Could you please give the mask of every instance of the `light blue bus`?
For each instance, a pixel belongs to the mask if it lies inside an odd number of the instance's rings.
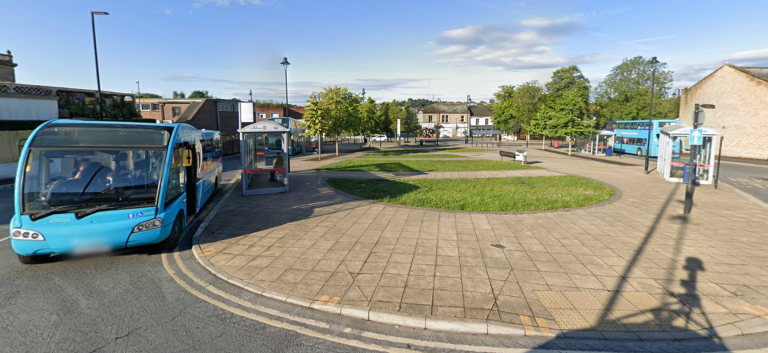
[[[650,156],[657,157],[659,148],[659,139],[660,129],[668,125],[674,125],[679,124],[679,120],[652,120],[650,123],[649,120],[630,120],[626,121],[609,121],[606,125],[605,130],[614,131],[615,135],[614,144],[614,152],[621,153],[634,154],[645,157],[648,145],[648,130],[651,129],[651,145]]]
[[[10,242],[20,261],[26,264],[39,262],[52,254],[74,254],[109,251],[134,246],[159,243],[166,251],[175,248],[184,229],[214,192],[221,179],[222,168],[219,132],[212,131],[202,132],[187,124],[162,124],[53,120],[40,126],[30,135],[20,155],[14,194],[14,215],[10,223]]]

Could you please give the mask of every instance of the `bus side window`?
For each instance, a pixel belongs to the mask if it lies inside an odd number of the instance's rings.
[[[184,168],[182,164],[183,153],[184,149],[182,147],[174,149],[168,176],[168,182],[166,187],[165,202],[165,206],[167,207],[178,197],[184,193],[186,180],[184,176]]]

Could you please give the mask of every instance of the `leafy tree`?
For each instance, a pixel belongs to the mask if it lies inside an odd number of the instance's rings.
[[[172,96],[175,99],[182,99],[186,98],[186,96],[184,92],[182,90],[181,92],[173,91]]]
[[[647,119],[650,115],[651,88],[653,68],[650,60],[640,56],[629,59],[624,59],[621,64],[615,66],[602,82],[596,88],[594,94],[596,100],[594,109],[597,113],[598,125],[603,126],[609,120],[638,120]],[[675,102],[666,102],[675,98],[667,98],[673,80],[672,71],[667,70],[667,63],[658,63],[657,67],[654,98],[655,102],[653,119],[674,119],[677,115],[676,110],[671,109]]]
[[[493,104],[493,111],[492,115],[494,124],[499,130],[506,131],[510,131],[514,126],[514,114],[513,97],[515,90],[515,86],[511,85],[501,85],[498,92],[494,93],[495,101]]]
[[[373,99],[369,97],[365,102],[361,104],[360,112],[361,124],[361,132],[364,136],[367,135],[371,136],[380,132],[379,128],[380,126],[380,115],[377,109],[376,103]],[[370,145],[371,140],[369,140]]]
[[[338,140],[339,136],[342,132],[351,134],[358,133],[361,127],[360,96],[351,92],[345,87],[325,87],[320,93],[313,94],[307,102],[306,112],[304,116],[305,126],[306,131],[304,136],[321,136],[325,134],[333,134],[336,138],[336,155],[340,154]]]
[[[404,108],[405,118],[401,127],[404,132],[410,134],[419,134],[421,130],[421,126],[420,126],[416,112],[411,108],[410,104],[406,104]]]
[[[582,109],[578,112],[578,118],[583,121],[589,119],[589,108],[588,104],[590,96],[590,82],[576,65],[566,66],[553,71],[552,79],[545,85],[547,93],[546,101],[556,101],[562,98],[571,91],[571,99],[577,99],[583,102],[577,105]]]
[[[193,90],[188,97],[189,98],[198,98],[196,99],[205,98],[213,98],[209,93],[207,90]]]
[[[571,154],[572,141],[572,137],[577,136],[584,135],[592,132],[592,128],[578,117],[587,107],[582,98],[577,91],[567,91],[559,99],[549,101],[548,104],[544,105],[539,113],[537,118],[543,126],[546,136],[565,136],[569,137],[569,146],[568,153]]]
[[[152,93],[139,93],[141,94],[136,94],[135,97],[140,98],[162,98],[162,96],[158,94]]]
[[[379,117],[380,115],[379,124],[380,122],[379,128],[379,132],[381,132],[388,136],[392,131],[392,125],[393,123],[391,114],[395,114],[394,113],[389,112],[394,109],[397,105],[390,102],[382,102],[379,108]]]

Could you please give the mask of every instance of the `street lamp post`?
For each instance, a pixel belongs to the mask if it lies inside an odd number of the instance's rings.
[[[97,84],[97,98],[98,106],[99,120],[103,120],[103,113],[102,96],[100,84],[100,80],[98,59],[96,38],[95,23],[95,15],[109,15],[109,13],[100,11],[91,11],[92,29],[94,50]]]
[[[287,59],[287,57],[284,57],[282,62],[280,64],[284,66],[285,74],[285,92],[286,96],[285,105],[285,115],[287,118],[288,114],[288,96],[287,75],[287,71],[288,67],[290,64]]]
[[[137,98],[138,112],[140,116],[141,114],[141,105],[140,101],[141,97],[140,98],[141,93],[140,88],[140,81],[138,80],[136,81],[137,87]]]
[[[467,116],[467,131],[468,135],[465,139],[465,145],[471,137],[472,140],[472,144],[473,143],[473,139],[471,131],[471,115],[469,110],[469,106],[471,103],[471,96],[467,94],[467,109],[468,107]]]
[[[651,148],[652,129],[653,123],[652,121],[653,117],[654,97],[655,93],[655,77],[657,65],[659,62],[655,56],[651,58],[652,71],[651,94],[651,100],[649,122],[647,126],[648,130],[646,151],[645,166],[645,173],[648,174],[649,172],[649,164]]]
[[[694,181],[695,179],[695,166],[696,155],[700,147],[694,147],[691,143],[690,136],[689,138],[689,152],[690,156],[688,168],[687,183],[685,196],[684,211],[685,214],[690,214],[693,206],[693,196],[695,189]],[[694,115],[693,113],[692,129],[698,129],[699,125],[699,113],[704,109],[715,109],[715,105],[711,104],[695,104]]]

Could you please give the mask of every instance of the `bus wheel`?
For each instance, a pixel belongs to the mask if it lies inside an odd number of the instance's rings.
[[[636,152],[637,156],[643,156],[643,152],[642,152],[641,148],[638,148]]]
[[[27,256],[21,255],[17,255],[18,259],[21,263],[26,265],[31,264],[37,264],[41,263],[46,259],[49,257],[46,255]]]
[[[162,250],[169,251],[174,250],[177,246],[180,240],[182,233],[182,219],[180,214],[174,221],[171,231],[170,235],[161,243],[160,243]]]

